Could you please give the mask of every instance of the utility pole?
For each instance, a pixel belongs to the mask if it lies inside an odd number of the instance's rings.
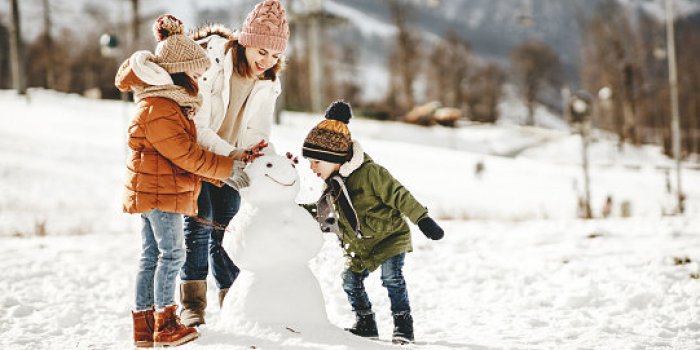
[[[679,112],[678,89],[677,64],[676,59],[675,37],[674,28],[674,9],[672,0],[666,0],[665,4],[667,41],[668,61],[671,106],[672,116],[672,126],[671,124],[672,133],[673,153],[676,164],[676,170],[677,210],[677,214],[681,215],[684,211],[683,197],[681,177],[681,141]]]
[[[20,21],[18,0],[9,0],[11,19],[10,34],[10,45],[12,68],[13,86],[19,95],[26,95],[26,81],[24,59],[23,45],[21,37],[21,26]]]
[[[44,16],[44,29],[45,31],[44,36],[44,40],[46,51],[47,56],[46,73],[46,87],[49,89],[53,89],[55,85],[54,60],[54,55],[52,33],[51,27],[52,27],[50,12],[50,4],[49,0],[43,0]]]
[[[591,114],[592,110],[593,98],[591,94],[585,91],[579,91],[572,95],[568,92],[569,97],[568,106],[568,115],[581,136],[582,142],[582,167],[584,183],[584,219],[590,219],[593,217],[590,203],[591,198],[590,193],[589,158],[588,152],[589,146],[589,135],[591,124]]]

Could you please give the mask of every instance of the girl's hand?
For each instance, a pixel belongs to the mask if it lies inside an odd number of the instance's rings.
[[[269,145],[265,140],[261,140],[259,143],[246,149],[236,149],[229,153],[229,157],[233,158],[235,160],[242,161],[246,163],[252,162],[254,159],[264,155],[260,152]]]
[[[269,145],[264,139],[257,144],[245,150],[241,159],[244,162],[249,163],[253,161],[255,159],[263,155],[264,154],[260,152]]]

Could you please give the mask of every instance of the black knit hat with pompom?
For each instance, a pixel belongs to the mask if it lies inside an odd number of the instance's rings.
[[[311,130],[304,141],[302,152],[304,157],[327,161],[333,163],[341,164],[347,162],[352,145],[351,135],[347,125],[352,117],[352,113],[350,105],[342,101],[334,101],[328,108],[325,113],[325,120],[322,121]]]

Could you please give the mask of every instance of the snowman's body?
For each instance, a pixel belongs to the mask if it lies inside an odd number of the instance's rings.
[[[248,214],[242,213],[234,218],[234,231],[226,236],[225,247],[234,262],[243,271],[226,298],[222,313],[222,319],[229,322],[250,321],[268,324],[278,324],[295,329],[299,327],[328,324],[324,300],[318,281],[309,268],[309,261],[319,253],[323,244],[323,238],[318,223],[302,208],[294,202],[299,189],[299,177],[292,160],[276,155],[266,155],[255,160],[246,170],[250,178],[250,186],[241,191],[242,197],[251,208]]]

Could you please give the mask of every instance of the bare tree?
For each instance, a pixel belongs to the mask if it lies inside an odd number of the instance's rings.
[[[140,37],[140,29],[139,6],[139,0],[130,0],[131,3],[132,15],[131,31],[132,37],[132,50],[130,51],[134,51],[139,47]]]
[[[439,101],[444,105],[462,109],[466,109],[465,99],[466,91],[466,85],[468,77],[471,59],[470,54],[470,45],[467,41],[462,39],[457,32],[451,30],[446,33],[445,38],[440,41],[435,47],[431,55],[430,75],[428,83],[429,89],[429,95],[431,99]]]
[[[26,83],[23,46],[21,35],[21,27],[19,11],[19,5],[17,0],[10,0],[11,27],[10,34],[10,46],[12,66],[13,83],[13,87],[17,90],[18,94],[22,95],[26,94]]]
[[[335,45],[324,45],[323,55],[323,59],[319,62],[322,74],[320,78],[321,90],[324,90],[320,95],[321,110],[331,102],[336,99],[339,93],[339,89],[337,81],[337,71],[339,70],[338,49]],[[320,30],[321,42],[330,43],[326,36],[327,34],[325,30]]]
[[[412,30],[409,24],[415,9],[408,3],[401,0],[389,0],[388,3],[392,18],[397,30],[396,41],[392,52],[389,59],[390,85],[388,100],[390,105],[394,105],[403,111],[411,108],[415,105],[414,90],[413,86],[419,73],[420,69],[421,54],[419,47],[421,39],[417,31]]]
[[[359,76],[358,68],[359,56],[359,51],[355,44],[353,43],[342,46],[342,50],[341,63],[344,69],[345,77],[339,84],[340,96],[349,103],[354,106],[359,105],[361,89],[357,81],[357,77]]]
[[[639,140],[638,133],[637,106],[640,96],[637,87],[641,86],[644,79],[642,74],[640,58],[642,53],[630,19],[622,6],[614,2],[603,2],[592,17],[585,21],[583,36],[584,41],[582,78],[586,87],[592,91],[597,91],[603,87],[608,87],[613,91],[611,120],[604,120],[601,126],[615,130],[619,137],[620,146],[626,139],[638,144]]]
[[[55,84],[55,77],[54,68],[55,66],[54,59],[53,41],[52,32],[51,11],[50,0],[42,0],[43,4],[44,34],[43,32],[44,44],[46,48],[46,55],[48,62],[46,66],[46,87],[49,89],[53,89]]]
[[[682,134],[682,154],[686,154],[695,153],[698,160],[700,160],[700,68],[697,63],[697,58],[700,51],[700,38],[699,25],[691,18],[679,20],[679,22],[676,27],[678,32],[677,39],[679,44],[683,49],[678,51],[678,69],[682,74],[679,75],[680,107],[680,119]]]
[[[613,91],[609,104],[609,110],[601,111],[597,126],[618,133],[620,145],[627,141],[637,144],[644,143],[655,143],[663,145],[665,153],[672,156],[668,74],[667,56],[665,50],[665,26],[652,16],[641,13],[633,17],[627,14],[625,8],[611,1],[602,4],[592,15],[583,20],[582,80],[589,91],[596,91],[605,86]],[[678,46],[682,48],[678,51],[677,62],[680,74],[678,79],[680,119],[682,134],[682,154],[700,153],[700,68],[697,64],[697,54],[700,50],[700,24],[693,18],[677,19],[676,26]]]
[[[9,38],[9,31],[6,26],[0,24],[0,89],[7,89],[10,85],[10,79],[9,56],[10,49]]]
[[[306,111],[311,110],[310,79],[308,52],[306,48],[307,29],[305,23],[290,13],[290,17],[295,19],[289,22],[290,28],[290,43],[289,54],[286,58],[286,64],[287,68],[284,72],[282,79],[282,83],[284,84],[283,93],[285,109],[300,111]],[[293,8],[290,2],[289,9],[291,12]]]
[[[511,54],[511,62],[515,73],[519,78],[521,90],[528,112],[526,125],[535,125],[534,114],[534,106],[539,94],[543,87],[548,86],[557,87],[560,70],[560,63],[559,58],[555,51],[547,44],[540,41],[533,40],[525,42],[513,50]]]
[[[499,117],[498,105],[502,96],[502,89],[507,77],[504,70],[496,64],[491,63],[479,68],[469,80],[469,87],[466,99],[469,107],[470,116],[470,120],[487,123],[495,123]]]

